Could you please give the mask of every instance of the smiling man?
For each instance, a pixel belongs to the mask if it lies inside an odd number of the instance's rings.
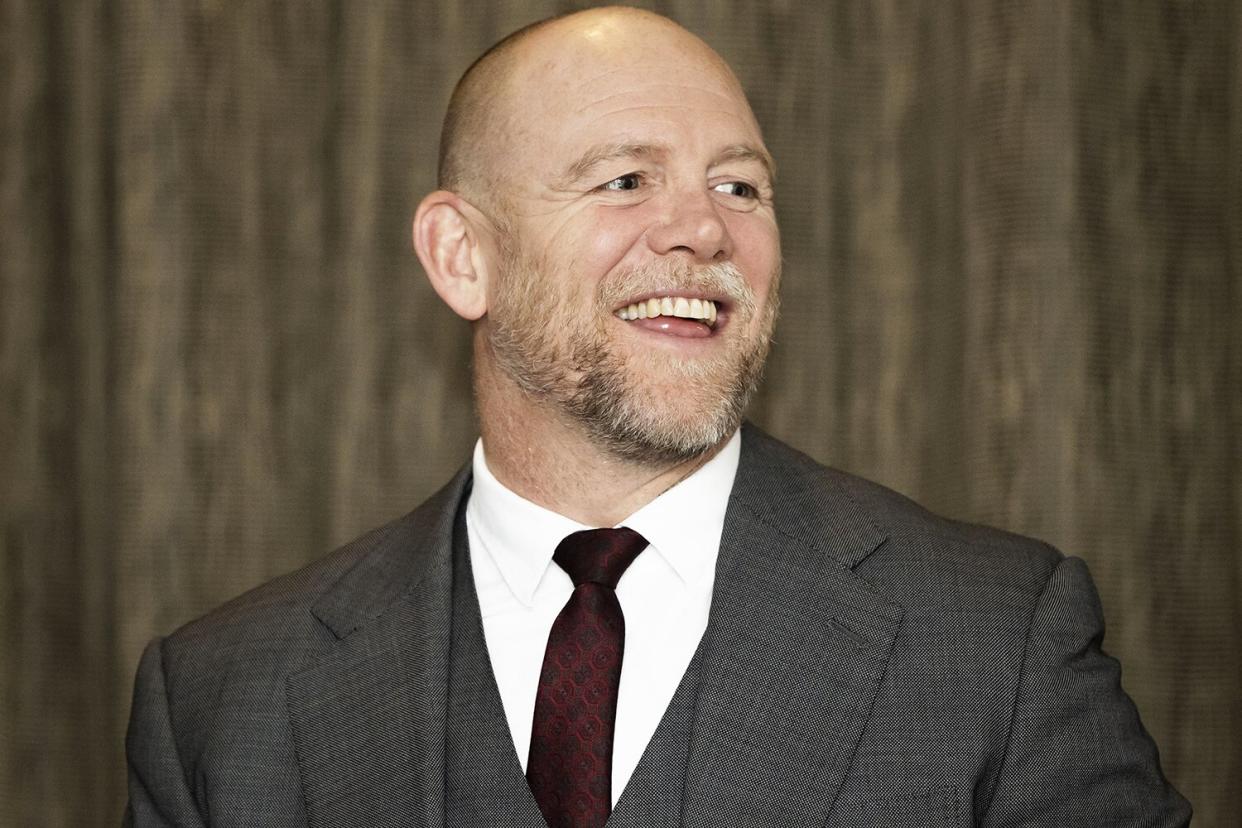
[[[1120,685],[1118,664],[1100,651],[1102,613],[1084,564],[1035,541],[937,518],[890,491],[818,465],[740,420],[763,367],[776,315],[781,249],[773,205],[773,164],[740,85],[718,54],[673,22],[648,12],[609,7],[544,21],[506,38],[466,71],[451,100],[442,138],[439,189],[423,199],[414,220],[414,246],[439,297],[473,326],[475,387],[481,435],[471,462],[431,501],[301,571],[268,584],[149,646],[140,665],[127,747],[131,798],[126,822],[137,825],[764,826],[1185,826],[1190,808],[1162,777],[1155,748]]]

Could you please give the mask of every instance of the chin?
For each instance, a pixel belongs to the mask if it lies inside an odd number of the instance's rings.
[[[738,427],[750,391],[718,387],[687,393],[694,385],[681,381],[652,384],[649,377],[645,384],[627,384],[619,393],[616,386],[581,390],[587,392],[577,396],[574,414],[599,444],[622,459],[645,464],[670,464],[692,459],[712,450],[729,437]]]

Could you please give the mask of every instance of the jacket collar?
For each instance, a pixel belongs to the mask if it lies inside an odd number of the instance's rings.
[[[334,583],[311,608],[311,612],[339,639],[343,639],[359,628],[379,618],[397,598],[415,589],[424,578],[448,566],[455,515],[469,492],[470,475],[468,466],[461,469],[448,484],[408,515],[350,544],[363,547],[355,551],[358,562]]]

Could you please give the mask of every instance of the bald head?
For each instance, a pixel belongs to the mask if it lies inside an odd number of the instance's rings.
[[[545,71],[557,60],[572,56],[601,64],[637,44],[649,49],[660,43],[677,50],[687,60],[709,65],[744,99],[741,88],[726,63],[706,43],[670,19],[644,10],[619,6],[585,10],[538,21],[508,35],[485,52],[464,73],[451,96],[441,135],[437,186],[461,194],[478,205],[502,206],[495,184],[504,178],[499,160],[507,156],[506,149],[512,136],[530,125],[522,124],[527,102],[555,92],[543,87]]]
[[[655,466],[699,457],[733,431],[765,356],[777,303],[781,253],[769,154],[742,88],[719,54],[666,17],[632,9],[602,8],[540,22],[503,40],[466,71],[453,96],[444,130],[439,189],[424,197],[413,219],[413,242],[434,289],[456,314],[475,323],[475,381],[485,443],[511,439],[514,460],[532,445],[556,442]]]
[[[506,79],[517,61],[519,49],[523,41],[560,19],[563,15],[534,22],[508,35],[488,49],[469,66],[458,81],[451,96],[442,127],[438,165],[438,186],[442,189],[471,194],[471,183],[485,175],[480,169],[482,160],[491,148],[486,138],[497,131],[500,118],[495,117],[502,104]]]

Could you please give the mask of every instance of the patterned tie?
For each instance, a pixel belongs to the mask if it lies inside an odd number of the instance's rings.
[[[538,687],[527,771],[527,780],[550,828],[602,828],[611,812],[612,751],[618,690],[624,646],[624,617],[614,589],[622,575],[648,542],[631,528],[585,530],[568,535],[557,547],[553,560],[569,574],[576,588],[551,627]]]

